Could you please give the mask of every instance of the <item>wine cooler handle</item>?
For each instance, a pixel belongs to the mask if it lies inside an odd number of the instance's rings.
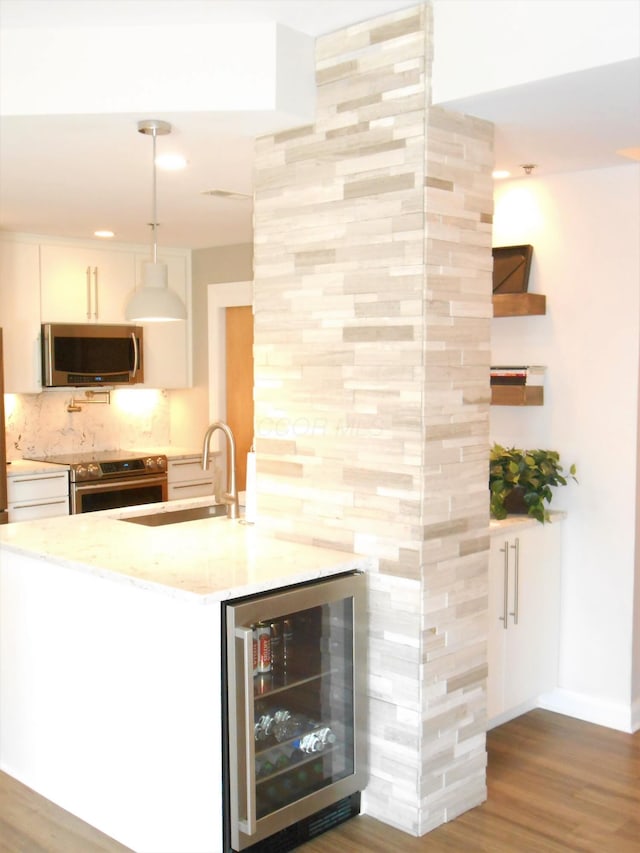
[[[245,755],[244,759],[246,772],[244,797],[246,809],[246,820],[238,820],[238,825],[242,832],[249,836],[253,835],[256,830],[255,772],[254,737],[254,707],[253,684],[249,677],[253,675],[253,628],[236,627],[235,633],[237,638],[242,641],[243,652],[242,656],[243,664],[243,672],[238,674],[238,682],[235,687],[243,694],[243,703],[239,695],[239,707],[244,713],[244,719],[239,725],[244,725]],[[236,791],[231,795],[240,798],[242,792]],[[240,816],[240,807],[236,813]]]

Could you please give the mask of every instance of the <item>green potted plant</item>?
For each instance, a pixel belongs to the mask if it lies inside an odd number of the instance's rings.
[[[552,499],[552,487],[567,485],[567,476],[576,481],[576,466],[572,464],[566,477],[561,466],[558,452],[549,450],[524,450],[513,448],[506,448],[496,443],[490,450],[490,471],[489,482],[491,515],[497,519],[504,519],[509,514],[527,514],[542,523],[551,519],[545,502],[550,503]]]

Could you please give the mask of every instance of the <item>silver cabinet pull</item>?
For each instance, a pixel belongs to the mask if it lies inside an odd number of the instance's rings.
[[[199,487],[209,487],[213,488],[213,481],[209,480],[203,481],[191,482],[184,484],[176,484],[171,486],[172,490],[189,489]]]
[[[91,318],[91,267],[87,265],[86,272],[86,303],[87,311],[86,315],[88,320],[92,319]]]
[[[60,504],[68,505],[68,499],[66,498],[64,499],[59,499],[35,503],[19,504],[15,504],[12,508],[16,510],[19,509],[28,509],[38,507],[50,506],[54,506]]]
[[[96,266],[93,271],[94,283],[94,302],[93,311],[94,319],[98,319],[99,312],[98,301],[98,291],[99,293],[98,284],[98,267]]]
[[[499,617],[499,621],[503,621],[503,627],[506,631],[508,627],[508,580],[509,558],[509,548],[508,541],[505,539],[504,547],[500,549],[500,552],[504,554],[503,597],[503,615]]]
[[[513,618],[513,624],[518,625],[519,599],[519,538],[516,537],[515,544],[510,547],[515,551],[514,572],[514,609],[510,614]]]
[[[68,475],[65,472],[64,476],[58,473],[56,474],[42,476],[22,477],[14,477],[14,484],[20,483],[41,482],[47,480],[54,480],[59,479],[62,483],[66,480]]]

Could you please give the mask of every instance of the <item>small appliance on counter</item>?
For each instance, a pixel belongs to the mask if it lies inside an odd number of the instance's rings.
[[[69,466],[69,490],[71,514],[83,513],[165,501],[168,500],[167,457],[161,454],[141,455],[119,450],[31,457],[36,461]]]

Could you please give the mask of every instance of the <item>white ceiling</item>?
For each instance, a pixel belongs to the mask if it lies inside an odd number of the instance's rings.
[[[118,241],[142,243],[150,240],[151,198],[151,140],[137,133],[137,118],[162,118],[174,124],[171,136],[158,138],[158,151],[179,150],[189,161],[188,169],[177,173],[158,172],[159,244],[196,248],[252,241],[252,208],[250,199],[216,199],[202,192],[219,189],[252,194],[253,139],[199,113],[158,116],[105,115],[101,116],[27,116],[3,118],[0,127],[0,230],[89,238],[96,228],[112,228]],[[538,174],[604,167],[629,162],[614,152],[640,143],[640,60],[628,61],[453,102],[447,105],[496,123],[496,165],[516,168],[525,161],[539,164]],[[214,14],[219,21],[277,21],[314,37],[398,9],[416,5],[414,0],[212,0],[182,0],[181,23],[195,23]],[[148,23],[152,9],[153,24],[169,23],[176,8],[175,2],[140,0],[0,0],[1,27],[112,25]]]

